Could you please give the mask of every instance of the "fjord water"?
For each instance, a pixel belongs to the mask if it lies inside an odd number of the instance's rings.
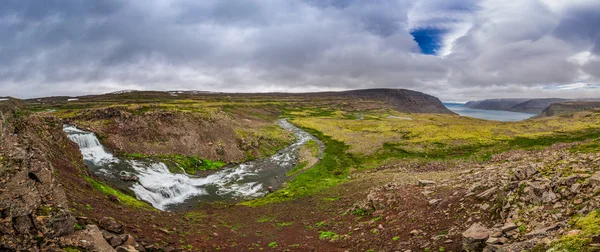
[[[449,103],[444,103],[445,106],[452,111],[462,116],[466,116],[476,118],[488,120],[501,121],[520,121],[528,119],[536,115],[535,114],[523,113],[507,111],[493,110],[487,110],[473,109],[465,107],[461,104]]]
[[[268,193],[268,187],[275,189],[288,179],[285,174],[295,166],[300,147],[311,139],[317,141],[322,152],[322,144],[313,136],[282,119],[276,122],[283,128],[293,133],[297,139],[294,143],[268,158],[251,161],[245,163],[227,167],[206,176],[196,176],[183,173],[172,173],[166,164],[150,159],[139,159],[133,160],[116,157],[106,151],[97,138],[94,133],[78,129],[70,125],[65,125],[63,129],[71,140],[79,145],[85,163],[93,173],[113,186],[123,190],[131,190],[138,199],[146,201],[156,208],[163,210],[171,210],[184,209],[195,205],[202,201],[233,200],[249,199],[263,196]],[[136,182],[122,181],[121,177],[130,177],[137,176],[140,180]]]

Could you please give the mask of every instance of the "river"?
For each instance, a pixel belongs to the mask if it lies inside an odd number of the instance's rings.
[[[261,197],[267,194],[269,186],[276,190],[284,182],[290,179],[285,174],[296,166],[300,147],[311,139],[318,142],[322,153],[323,145],[315,137],[291,124],[285,118],[277,121],[278,125],[294,134],[296,138],[295,142],[279,151],[271,157],[250,161],[240,164],[228,166],[204,176],[189,175],[184,173],[172,173],[164,163],[149,159],[125,159],[113,155],[102,145],[93,132],[85,131],[67,124],[63,128],[69,138],[79,146],[85,163],[93,174],[101,178],[109,184],[122,190],[131,190],[138,199],[148,202],[154,207],[161,210],[180,210],[192,207],[201,202],[220,201],[238,201]],[[120,178],[137,176],[139,181],[124,181]]]

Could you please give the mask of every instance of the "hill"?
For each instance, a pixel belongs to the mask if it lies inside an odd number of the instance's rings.
[[[538,114],[542,112],[547,106],[553,103],[560,102],[568,101],[567,99],[553,98],[527,99],[529,98],[522,99],[491,99],[476,101],[471,101],[465,104],[465,108],[466,107],[474,109],[491,110],[503,110],[508,111],[525,113]]]
[[[125,102],[147,103],[188,99],[192,100],[225,101],[256,101],[267,100],[276,101],[287,104],[312,103],[318,105],[331,104],[337,106],[343,102],[345,109],[356,109],[393,108],[399,112],[412,113],[434,113],[455,114],[444,106],[438,98],[430,95],[415,91],[403,89],[366,89],[335,92],[289,93],[213,93],[197,91],[137,91],[117,92],[106,94],[75,97],[48,97],[25,100],[32,105],[39,105],[46,108],[51,105],[57,108],[74,106],[69,104],[91,104]]]
[[[525,102],[529,100],[527,99],[485,99],[487,100],[472,101],[466,102],[465,107],[476,109],[491,110],[507,110],[516,105]]]
[[[573,101],[571,102],[567,102],[555,103],[551,104],[541,112],[540,116],[542,117],[549,116],[553,116],[569,114],[582,111],[600,109],[600,102],[586,101]]]

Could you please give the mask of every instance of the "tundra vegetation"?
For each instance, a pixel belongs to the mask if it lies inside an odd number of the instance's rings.
[[[284,118],[318,138],[325,146],[319,154],[318,142],[311,141],[300,149],[302,155],[297,166],[287,174],[291,179],[280,189],[264,197],[231,205],[227,202],[202,204],[184,213],[166,213],[153,210],[144,202],[86,175],[80,176],[90,186],[66,192],[76,215],[99,219],[103,216],[113,216],[131,224],[127,228],[129,232],[136,232],[148,243],[167,248],[176,242],[179,248],[187,250],[225,249],[238,250],[286,249],[306,250],[311,248],[332,249],[348,246],[377,251],[402,248],[422,249],[426,242],[419,243],[414,240],[428,240],[431,236],[442,237],[426,248],[442,251],[456,251],[462,248],[460,232],[447,225],[446,219],[423,219],[406,211],[401,215],[376,216],[378,209],[352,207],[367,196],[373,188],[395,182],[395,195],[415,195],[398,200],[423,214],[439,214],[457,221],[464,221],[481,210],[475,209],[457,211],[432,208],[438,201],[425,201],[414,185],[419,181],[453,179],[472,166],[496,162],[495,157],[516,151],[543,151],[558,143],[572,143],[567,150],[575,154],[597,153],[600,149],[600,111],[587,111],[558,116],[536,118],[519,122],[496,122],[445,114],[402,113],[380,101],[374,100],[263,96],[213,96],[151,97],[131,94],[94,97],[71,102],[31,102],[14,113],[16,117],[58,117],[64,122],[96,132],[100,140],[116,154],[130,158],[152,158],[170,163],[172,171],[193,174],[219,169],[225,165],[269,156],[293,142],[293,135],[274,124],[277,119]],[[598,212],[592,211],[586,215],[573,217],[569,225],[581,231],[560,238],[547,246],[577,252],[592,243],[598,235]],[[445,186],[438,192],[450,199],[464,193]],[[119,202],[109,202],[103,196],[85,197],[90,191],[117,196]],[[356,243],[361,237],[371,237],[373,242]],[[483,213],[482,221],[499,217]],[[129,215],[125,217],[110,209],[121,209]],[[463,203],[457,200],[447,203],[455,206]],[[138,219],[148,222],[134,227]],[[431,220],[435,225],[424,227]],[[289,239],[289,233],[298,238]]]

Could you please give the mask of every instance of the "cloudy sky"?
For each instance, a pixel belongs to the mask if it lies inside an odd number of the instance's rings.
[[[4,0],[0,9],[0,96],[12,96],[24,98],[57,95],[77,95],[130,89],[141,90],[199,90],[237,92],[267,92],[276,91],[295,92],[383,87],[412,89],[435,95],[447,101],[459,101],[495,97],[600,97],[600,4],[597,0],[282,0]]]

